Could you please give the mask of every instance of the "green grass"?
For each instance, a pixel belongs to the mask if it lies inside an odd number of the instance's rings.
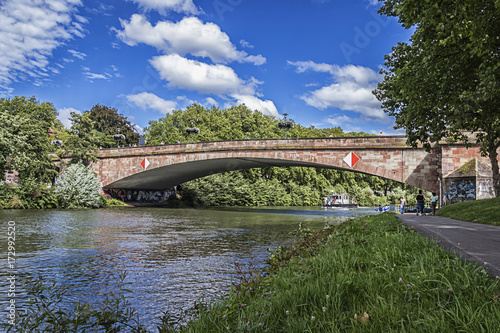
[[[391,214],[381,214],[349,221],[310,237],[291,249],[279,249],[271,258],[272,267],[276,269],[276,273],[266,277],[254,274],[253,283],[243,276],[241,286],[233,289],[229,297],[223,301],[201,306],[198,318],[180,330],[188,332],[364,332],[498,332],[500,319],[500,282],[488,276],[484,270],[461,260],[402,224]],[[365,312],[370,319],[360,320]]]
[[[500,226],[500,197],[496,198],[470,201],[452,204],[443,207],[437,211],[437,215],[443,216],[465,221]]]

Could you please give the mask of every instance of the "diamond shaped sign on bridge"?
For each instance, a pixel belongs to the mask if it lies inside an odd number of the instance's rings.
[[[144,170],[148,169],[147,168],[150,164],[150,163],[147,158],[144,158],[141,163],[140,163]]]
[[[350,168],[354,167],[354,166],[360,159],[355,153],[351,152],[344,158],[344,162],[349,165]]]

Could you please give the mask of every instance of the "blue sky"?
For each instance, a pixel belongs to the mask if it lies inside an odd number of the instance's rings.
[[[394,121],[385,114],[371,92],[382,78],[378,73],[384,61],[384,57],[397,42],[408,40],[411,32],[401,28],[396,19],[379,16],[377,12],[379,5],[376,0],[152,0],[1,0],[0,5],[0,97],[35,96],[41,101],[51,101],[59,112],[61,121],[68,127],[69,111],[83,112],[98,104],[114,107],[141,128],[175,109],[181,109],[195,102],[208,107],[214,105],[224,108],[244,103],[250,108],[280,118],[285,112],[299,124],[320,128],[339,126],[346,131],[363,131],[375,134],[403,134],[393,129]]]

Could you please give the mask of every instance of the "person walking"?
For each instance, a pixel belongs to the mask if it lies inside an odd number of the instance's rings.
[[[435,213],[438,200],[438,197],[435,192],[433,192],[431,197],[430,200],[431,198],[432,215],[435,216]]]
[[[407,203],[407,202],[404,196],[402,196],[400,200],[400,210],[401,214],[404,214],[404,209]]]
[[[419,193],[416,198],[417,202],[417,216],[419,215],[423,215],[425,202],[425,197],[422,193],[422,190],[419,190]]]

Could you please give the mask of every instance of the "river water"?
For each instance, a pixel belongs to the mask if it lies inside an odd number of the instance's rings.
[[[8,314],[7,308],[10,300],[8,275],[16,275],[16,309],[21,310],[26,301],[26,294],[22,287],[22,279],[41,276],[47,281],[54,281],[70,289],[65,299],[68,305],[84,300],[94,305],[105,299],[105,294],[117,290],[119,273],[126,272],[127,289],[133,291],[127,297],[133,307],[138,310],[141,321],[154,331],[159,318],[166,310],[176,315],[190,308],[200,299],[210,300],[227,292],[235,275],[235,265],[263,267],[268,256],[267,249],[283,244],[291,239],[290,232],[296,229],[299,222],[304,222],[304,227],[319,229],[326,223],[333,223],[346,216],[374,213],[373,209],[358,209],[342,210],[305,207],[293,208],[280,208],[167,209],[163,208],[117,208],[90,210],[0,210],[1,233],[0,284],[0,324],[6,323]],[[15,268],[11,270],[7,258],[7,232],[13,232],[9,225],[15,224]]]

